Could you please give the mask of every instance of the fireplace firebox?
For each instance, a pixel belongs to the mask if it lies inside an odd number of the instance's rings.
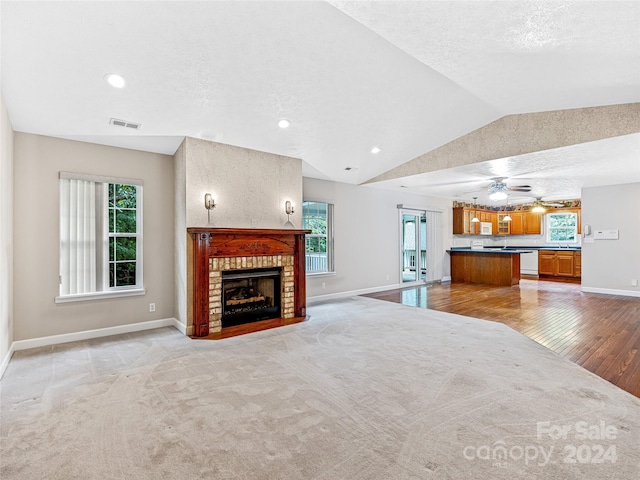
[[[221,322],[222,328],[281,317],[281,268],[265,269],[234,270],[222,272],[222,315]]]

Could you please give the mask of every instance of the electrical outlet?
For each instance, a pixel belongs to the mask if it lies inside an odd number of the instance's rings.
[[[149,312],[155,312],[156,308],[156,304],[154,303],[150,303],[149,306]]]
[[[638,285],[638,280],[636,279],[632,279],[631,282],[631,286],[637,287]]]
[[[324,282],[322,282],[321,287],[322,289],[326,289],[326,283]]]

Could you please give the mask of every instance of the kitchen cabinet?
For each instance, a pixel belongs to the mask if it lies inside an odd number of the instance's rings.
[[[474,214],[474,210],[461,207],[453,207],[453,234],[474,234],[479,233],[479,229],[476,233],[476,224],[471,222]]]
[[[542,216],[538,213],[530,212],[526,212],[523,214],[524,218],[524,234],[538,234],[538,235],[542,233]]]
[[[556,265],[556,261],[555,252],[551,251],[541,250],[538,255],[538,275],[544,275],[555,276]]]
[[[543,220],[544,214],[535,213],[530,211],[518,211],[510,212],[512,222],[503,222],[507,212],[498,212],[467,207],[453,207],[453,234],[480,235],[480,224],[470,222],[474,215],[478,217],[481,222],[487,222],[492,224],[492,235],[541,235],[543,232]],[[577,214],[577,222],[578,234],[581,233],[581,208],[563,208],[561,209],[550,209],[546,213],[561,212],[573,212]]]
[[[581,252],[574,252],[574,277],[579,278],[581,277]]]
[[[497,228],[494,233],[501,235],[507,235],[511,233],[511,229],[510,224],[512,222],[504,221],[504,217],[507,217],[507,212],[497,212]]]
[[[574,252],[570,251],[556,251],[556,272],[557,276],[568,277],[574,277]]]
[[[538,256],[538,275],[542,277],[546,276],[555,277],[580,278],[581,274],[581,252],[562,250],[540,250]]]
[[[525,228],[524,221],[525,219],[524,212],[511,212],[510,215],[512,219],[510,227],[510,234],[514,235],[517,234],[525,234]]]

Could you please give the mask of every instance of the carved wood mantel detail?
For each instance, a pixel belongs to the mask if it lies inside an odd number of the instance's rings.
[[[223,228],[188,228],[187,231],[192,240],[192,283],[191,287],[192,297],[192,316],[195,338],[209,335],[210,310],[209,299],[210,258],[254,257],[287,255],[293,257],[294,295],[294,317],[306,317],[305,239],[305,235],[311,232],[307,230],[281,229],[245,229]]]

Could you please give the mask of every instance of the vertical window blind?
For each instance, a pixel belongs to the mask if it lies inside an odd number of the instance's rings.
[[[96,235],[96,218],[100,216],[96,212],[96,183],[92,181],[65,178],[60,180],[60,231],[61,253],[60,264],[61,282],[60,295],[68,295],[86,293],[96,291],[97,240]]]

